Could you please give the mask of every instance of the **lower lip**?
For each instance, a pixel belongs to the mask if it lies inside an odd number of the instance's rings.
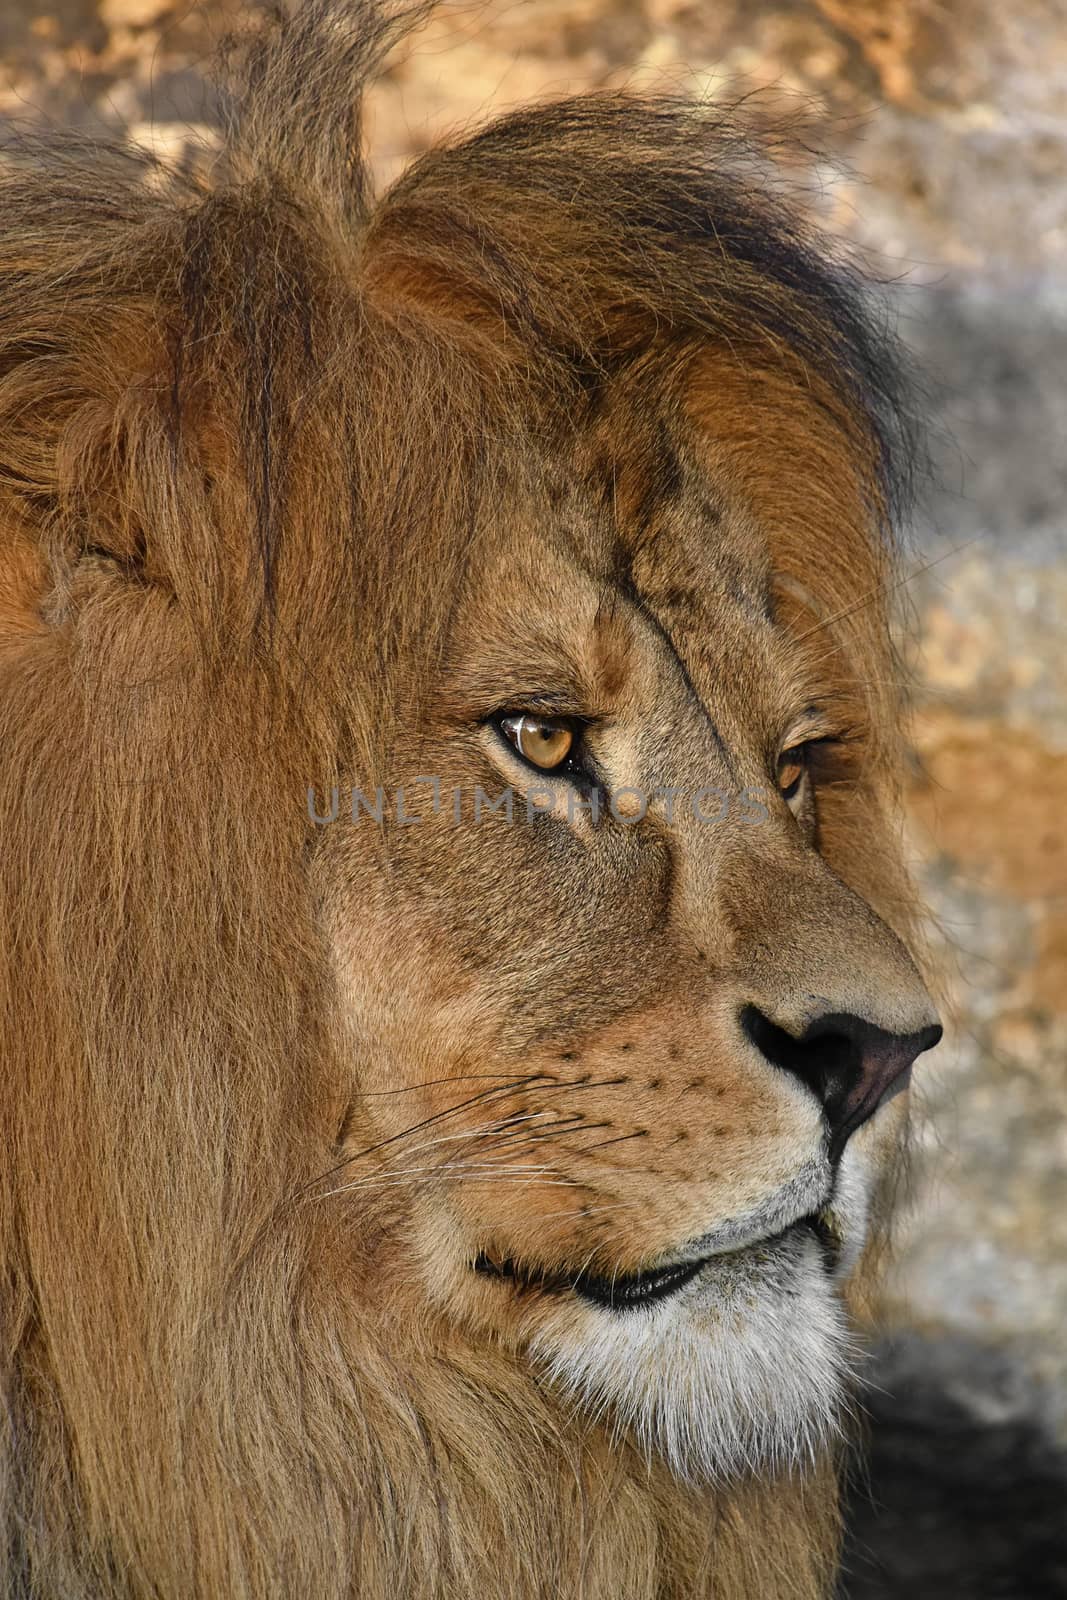
[[[677,1292],[700,1273],[709,1258],[675,1264],[650,1273],[628,1276],[603,1277],[581,1274],[576,1277],[560,1273],[528,1271],[518,1268],[510,1259],[498,1264],[482,1254],[475,1262],[475,1270],[483,1274],[511,1280],[521,1289],[553,1293],[571,1292],[591,1303],[617,1310],[652,1304]]]
[[[553,1292],[570,1291],[590,1303],[615,1311],[623,1311],[657,1303],[676,1294],[710,1264],[742,1257],[747,1251],[767,1249],[799,1229],[806,1228],[818,1242],[828,1271],[836,1269],[842,1242],[823,1215],[812,1215],[797,1220],[778,1233],[752,1243],[737,1251],[726,1252],[676,1264],[643,1274],[609,1277],[524,1272],[508,1261],[498,1264],[483,1255],[475,1262],[475,1270],[487,1275],[511,1279],[521,1288]]]

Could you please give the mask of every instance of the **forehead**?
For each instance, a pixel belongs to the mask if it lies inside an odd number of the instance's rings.
[[[576,712],[610,712],[619,698],[648,702],[654,686],[719,706],[726,688],[750,715],[763,700],[775,701],[789,669],[787,644],[774,618],[767,539],[755,518],[732,499],[688,443],[659,426],[627,441],[626,461],[606,458],[583,476],[550,466],[488,509],[455,619],[450,652],[473,672],[486,694],[506,687],[527,696],[539,689],[574,692]]]

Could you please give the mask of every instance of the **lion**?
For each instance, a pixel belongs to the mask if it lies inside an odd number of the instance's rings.
[[[208,173],[176,173],[129,149],[38,133],[9,142],[0,182],[0,653],[3,1096],[2,1498],[7,1595],[77,1600],[306,1596],[321,1600],[677,1600],[823,1596],[831,1583],[858,1330],[901,1166],[910,1066],[939,1037],[897,820],[903,721],[890,608],[919,440],[905,365],[865,280],[774,177],[780,131],[684,98],[593,94],[514,113],[424,155],[376,199],[360,153],[360,100],[386,50],[427,7],[314,0],[255,28],[228,56],[232,97],[224,148]]]

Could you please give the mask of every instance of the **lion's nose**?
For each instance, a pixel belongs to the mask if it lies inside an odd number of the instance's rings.
[[[820,1101],[830,1129],[830,1159],[837,1159],[850,1136],[888,1099],[906,1087],[911,1066],[920,1054],[934,1047],[941,1040],[943,1029],[936,1020],[916,1031],[904,1034],[888,1031],[853,1013],[829,1012],[815,1018],[796,1036],[769,1019],[757,1006],[749,1004],[741,1009],[740,1020],[744,1033],[770,1063],[800,1079]]]

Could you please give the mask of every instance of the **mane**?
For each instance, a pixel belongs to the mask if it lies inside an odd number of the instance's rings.
[[[395,1222],[386,1201],[330,1193],[348,1098],[329,962],[308,888],[307,782],[379,764],[397,697],[416,695],[469,560],[478,513],[593,416],[609,383],[641,362],[664,384],[705,347],[790,363],[839,427],[887,540],[907,501],[916,459],[902,362],[856,271],[807,228],[772,175],[783,132],[748,129],[743,114],[675,98],[588,96],[511,116],[419,160],[377,200],[358,154],[360,96],[389,46],[429,9],[317,0],[291,18],[264,23],[230,52],[234,99],[224,148],[208,180],[181,176],[133,149],[24,132],[8,142],[0,169],[0,767],[0,1036],[5,1041],[0,1188],[0,1506],[9,1595],[120,1597],[154,1594],[381,1596],[581,1594],[591,1600],[715,1591],[720,1596],[821,1593],[835,1543],[833,1472],[725,1489],[710,1502],[616,1444],[580,1437],[505,1353],[478,1357],[437,1328],[417,1332],[418,1302],[376,1302],[366,1263]]]

